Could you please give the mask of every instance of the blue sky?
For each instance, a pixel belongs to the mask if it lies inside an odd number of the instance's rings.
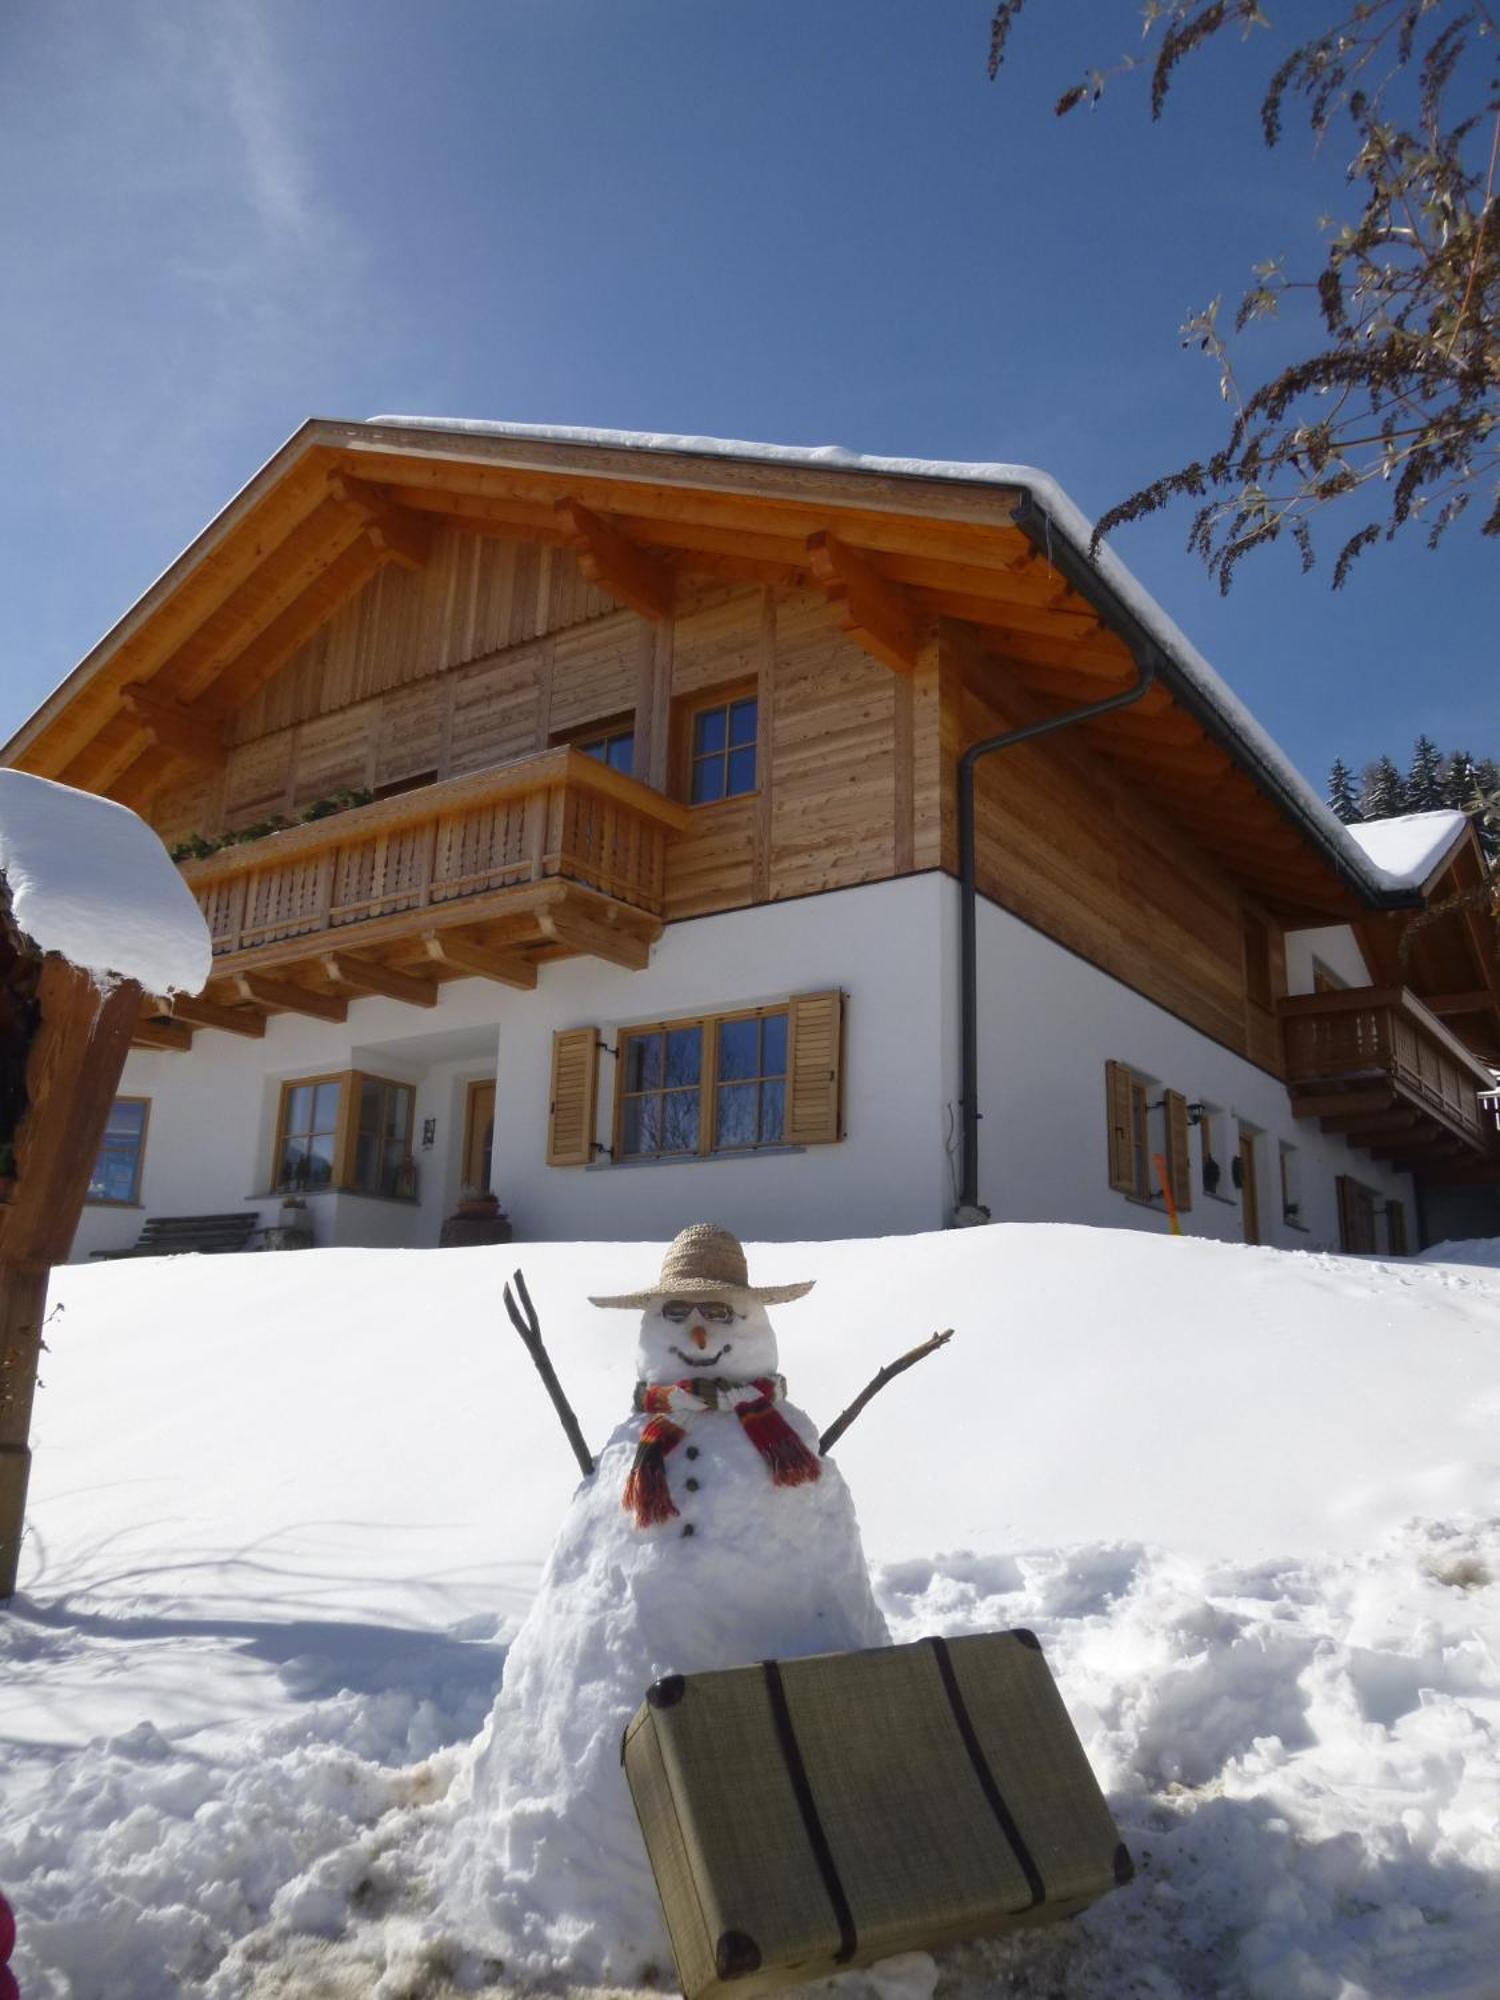
[[[1217,440],[1221,409],[1213,366],[1178,346],[1181,319],[1219,292],[1236,297],[1255,259],[1275,250],[1317,256],[1316,208],[1337,192],[1337,160],[1322,161],[1313,193],[1300,131],[1268,156],[1253,111],[1272,38],[1248,65],[1234,44],[1184,68],[1164,121],[1153,128],[1140,83],[1113,86],[1098,112],[1056,122],[1049,105],[1082,65],[1134,44],[1135,0],[1032,0],[1001,82],[986,81],[987,0],[152,0],[8,0],[0,10],[0,351],[7,393],[0,555],[0,739],[12,730],[305,416],[421,412],[846,445],[871,452],[1031,462],[1051,470],[1090,514]],[[1462,528],[1433,556],[1414,537],[1368,556],[1342,594],[1328,590],[1333,551],[1304,579],[1290,550],[1245,564],[1227,602],[1185,549],[1186,513],[1121,531],[1114,546],[1316,783],[1337,752],[1356,765],[1427,730],[1443,744],[1500,755],[1494,547]]]

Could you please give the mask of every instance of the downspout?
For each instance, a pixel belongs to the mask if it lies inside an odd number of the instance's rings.
[[[961,905],[960,918],[961,1075],[960,1080],[961,1179],[953,1220],[955,1227],[989,1222],[990,1210],[979,1199],[977,880],[974,783],[976,766],[984,757],[1132,705],[1145,694],[1156,678],[1160,656],[1155,643],[1104,580],[1061,534],[1054,535],[1051,522],[1029,494],[1015,523],[1079,594],[1091,602],[1128,641],[1137,665],[1137,679],[1129,688],[1109,697],[975,743],[962,754],[957,768]]]

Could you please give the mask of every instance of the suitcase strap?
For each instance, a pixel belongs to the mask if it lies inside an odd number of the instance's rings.
[[[840,1944],[834,1955],[835,1963],[846,1963],[854,1957],[859,1942],[853,1916],[820,1815],[796,1737],[779,1668],[775,1659],[762,1662],[771,1712],[788,1775],[809,1844],[839,1930]]]
[[[1001,1792],[978,1739],[968,1708],[958,1683],[946,1641],[934,1635],[927,1640],[934,1653],[940,1677],[958,1730],[984,1797],[1020,1867],[1031,1891],[1031,1907],[1037,1907],[1047,1899],[1041,1872]]]

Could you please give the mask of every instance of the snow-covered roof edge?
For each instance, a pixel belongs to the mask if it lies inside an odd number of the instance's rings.
[[[1144,586],[1106,544],[1089,556],[1093,525],[1053,476],[1038,468],[1019,464],[900,458],[859,453],[837,445],[806,447],[697,436],[408,415],[380,415],[366,420],[372,426],[781,464],[826,472],[853,472],[1025,489],[1051,528],[1061,534],[1156,642],[1205,709],[1323,849],[1337,869],[1372,901],[1410,903],[1414,887],[1402,874],[1381,868],[1365,851],[1273,739]]]
[[[1419,890],[1466,836],[1470,823],[1467,814],[1455,809],[1438,809],[1351,824],[1347,829],[1350,836],[1378,869],[1397,885]]]

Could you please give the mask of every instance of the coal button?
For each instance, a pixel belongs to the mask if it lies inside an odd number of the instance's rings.
[[[700,1482],[694,1477],[689,1477],[685,1482],[686,1490],[690,1492],[694,1492],[698,1491]]]
[[[684,1525],[682,1532],[683,1538],[692,1537],[695,1533],[695,1529],[693,1524],[689,1523]]]
[[[689,1460],[696,1460],[699,1455],[699,1448],[689,1445],[686,1449],[686,1455]]]

